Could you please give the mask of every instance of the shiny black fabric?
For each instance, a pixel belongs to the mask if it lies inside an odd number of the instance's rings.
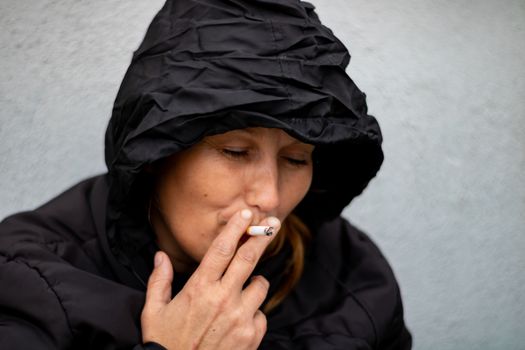
[[[319,22],[312,5],[294,0],[168,0],[151,24],[143,42],[135,54],[118,93],[106,135],[106,161],[109,173],[82,182],[37,210],[11,216],[0,225],[0,345],[11,349],[141,349],[140,314],[144,301],[145,285],[152,268],[153,254],[158,250],[146,214],[151,179],[144,166],[191,146],[207,135],[253,126],[281,128],[303,141],[315,144],[313,185],[296,212],[311,229],[313,237],[307,251],[304,273],[298,285],[279,307],[268,315],[268,330],[260,349],[410,349],[411,338],[404,325],[399,289],[388,263],[367,236],[340,217],[341,210],[363,190],[377,172],[383,160],[380,129],[375,119],[367,114],[365,96],[345,73],[350,56],[340,41]],[[278,288],[283,270],[292,248],[286,245],[278,255],[259,263],[256,273],[264,275],[270,282],[269,297]],[[176,274],[173,285],[174,295],[182,288],[189,276]]]
[[[376,119],[368,115],[365,96],[344,71],[351,57],[345,47],[318,19],[310,4],[293,0],[227,0],[178,0],[167,1],[150,26],[143,42],[135,53],[118,94],[106,136],[106,160],[113,183],[111,190],[111,219],[118,219],[128,200],[130,191],[143,166],[190,146],[206,135],[252,126],[278,127],[304,141],[316,144],[314,183],[300,210],[304,219],[314,217],[320,221],[337,216],[353,197],[360,194],[382,164],[381,135]]]

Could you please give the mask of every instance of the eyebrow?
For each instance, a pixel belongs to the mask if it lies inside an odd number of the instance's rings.
[[[241,129],[235,129],[230,131],[235,132],[241,132],[247,134],[251,136],[254,136],[257,132],[255,129],[251,128],[243,128]],[[294,145],[294,144],[315,146],[315,145],[299,140],[294,137],[290,135],[288,135],[294,139],[294,140],[289,143],[288,145]]]

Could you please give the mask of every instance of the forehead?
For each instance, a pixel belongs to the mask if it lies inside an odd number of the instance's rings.
[[[228,139],[238,137],[244,137],[252,139],[270,139],[278,141],[281,143],[291,144],[295,144],[310,145],[301,141],[292,136],[282,129],[276,128],[254,127],[249,128],[237,129],[225,132],[225,133],[210,136],[211,138],[215,138],[222,139],[220,138]]]

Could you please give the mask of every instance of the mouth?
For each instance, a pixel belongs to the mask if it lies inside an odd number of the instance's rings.
[[[244,232],[241,237],[240,237],[238,242],[237,247],[238,248],[244,244],[251,236],[246,232]],[[225,217],[220,217],[218,222],[220,229],[224,228],[227,224],[229,220],[229,218],[227,221]],[[260,220],[259,218],[254,216],[250,225],[258,225]]]

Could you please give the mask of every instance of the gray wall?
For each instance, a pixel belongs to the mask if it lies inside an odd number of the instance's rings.
[[[525,349],[525,229],[525,185],[521,174],[525,169],[525,3],[521,0],[435,1],[425,0],[375,1],[353,0],[314,0],[322,19],[348,46],[353,58],[348,72],[367,94],[371,113],[378,117],[384,132],[386,161],[379,175],[361,197],[345,210],[345,215],[371,234],[391,262],[402,288],[408,324],[414,334],[416,349]],[[104,171],[103,154],[103,135],[117,89],[131,56],[153,15],[162,4],[162,0],[137,1],[107,0],[76,1],[68,0],[1,0],[0,5],[0,104],[2,111],[0,122],[0,218],[23,209],[31,209],[81,179]]]

